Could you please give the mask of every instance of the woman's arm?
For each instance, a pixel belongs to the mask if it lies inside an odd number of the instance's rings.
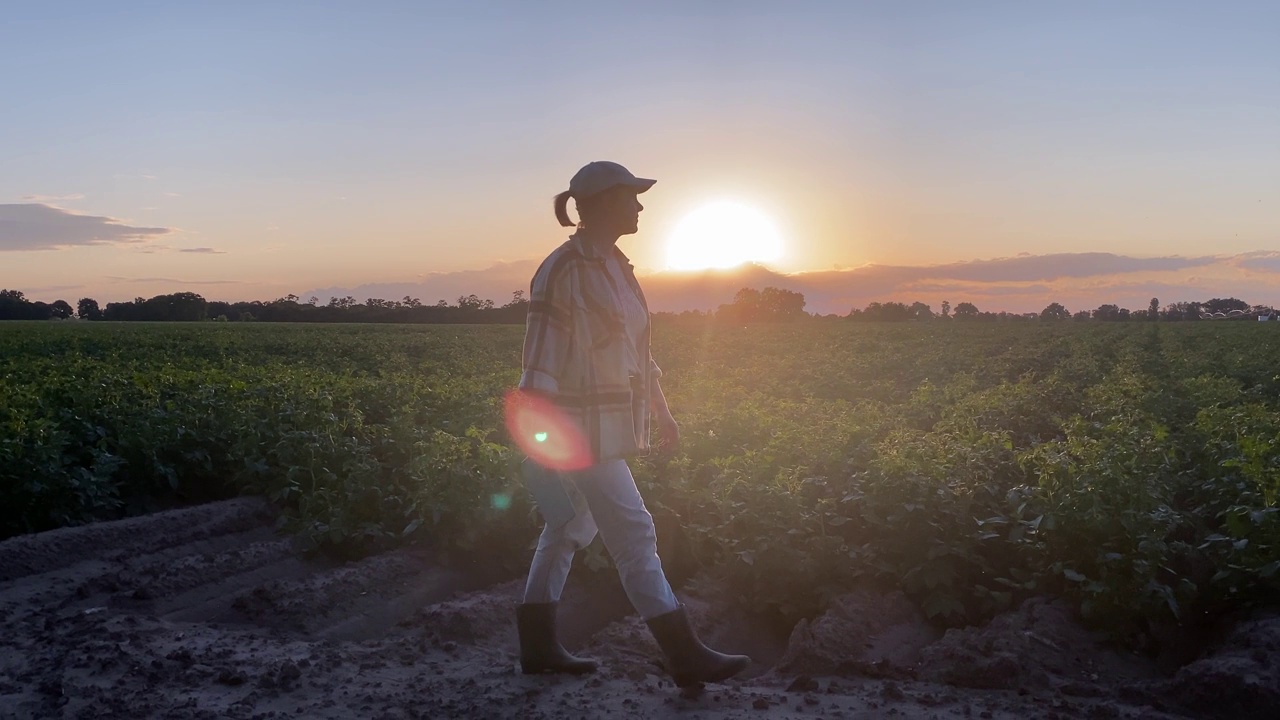
[[[680,434],[679,427],[672,414],[658,379],[654,377],[651,381],[650,404],[652,416],[656,423],[658,434],[658,449],[668,452],[673,451],[679,446]]]
[[[531,288],[522,356],[522,373],[519,383],[519,390],[553,396],[559,393],[560,380],[569,357],[572,329],[571,303],[567,281],[569,273],[562,267],[559,272],[551,273],[552,268],[541,269],[534,277]]]

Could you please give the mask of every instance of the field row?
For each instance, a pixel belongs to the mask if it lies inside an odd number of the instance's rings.
[[[1156,651],[1175,652],[1180,638],[1205,621],[1264,601],[1279,589],[1280,407],[1280,338],[1251,324],[1047,325],[894,325],[815,323],[782,327],[659,326],[654,349],[685,441],[679,454],[635,461],[636,477],[655,516],[673,519],[663,544],[670,563],[717,569],[750,605],[791,619],[813,615],[835,594],[866,583],[902,588],[938,624],[955,625],[986,618],[1035,594],[1071,596],[1091,620]],[[414,539],[464,547],[504,548],[496,557],[517,572],[537,521],[512,471],[518,459],[501,433],[501,396],[519,377],[519,326],[58,325],[14,323],[0,330],[0,537],[243,493],[261,494],[286,510],[287,525],[317,547],[351,557]],[[583,564],[607,568],[606,554],[593,546]]]

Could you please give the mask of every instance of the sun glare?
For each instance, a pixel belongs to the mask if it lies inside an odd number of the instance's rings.
[[[783,251],[782,240],[773,222],[767,215],[752,207],[736,202],[725,201],[704,206],[690,213],[679,222],[668,241],[667,264],[669,268],[679,270],[693,270],[730,268],[748,262],[770,262],[778,259]]]

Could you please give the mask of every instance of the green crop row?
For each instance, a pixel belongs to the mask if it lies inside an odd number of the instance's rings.
[[[942,626],[980,621],[1034,594],[1071,597],[1092,621],[1140,644],[1280,596],[1280,374],[1280,336],[1254,324],[891,326],[814,322],[784,327],[658,326],[654,346],[685,441],[675,456],[641,458],[632,465],[650,507],[677,515],[691,561],[724,576],[750,605],[793,619],[818,612],[830,596],[865,584],[901,588]],[[0,327],[0,534],[9,535],[245,492],[265,495],[285,509],[286,524],[323,549],[352,556],[414,538],[458,547],[482,541],[509,548],[517,562],[536,532],[536,519],[511,471],[517,458],[501,431],[501,396],[518,378],[521,327],[60,324],[15,323]]]

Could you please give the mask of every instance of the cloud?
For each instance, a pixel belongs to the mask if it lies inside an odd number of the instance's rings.
[[[241,284],[241,281],[235,280],[197,280],[179,279],[164,277],[151,277],[133,278],[118,276],[107,276],[106,279],[112,282],[121,283],[164,283],[182,286],[183,285],[222,285]],[[182,288],[175,288],[172,292],[178,292]]]
[[[904,285],[904,289],[924,294],[951,293],[977,292],[991,296],[1031,294],[1049,292],[1051,287],[1045,284],[1010,285],[1004,284],[958,283],[933,282]]]
[[[226,251],[222,251],[207,247],[198,247],[194,248],[190,248],[180,249],[179,252],[184,253],[213,254],[226,254]]]
[[[150,239],[163,236],[173,232],[172,228],[133,227],[111,217],[82,215],[43,203],[0,204],[0,251],[43,250],[77,246],[144,243]]]
[[[1236,263],[1239,267],[1249,270],[1267,273],[1280,273],[1280,252],[1255,252],[1239,256]]]
[[[1171,271],[1212,264],[1220,259],[1208,256],[1195,258],[1171,257],[1138,258],[1105,253],[1060,253],[1044,255],[1021,254],[1015,257],[972,261],[930,266],[867,266],[851,271],[890,277],[920,277],[987,282],[1027,282],[1046,281],[1064,278],[1088,277],[1150,271]]]
[[[1108,302],[1131,308],[1144,308],[1153,296],[1165,303],[1233,296],[1255,303],[1270,304],[1280,299],[1280,252],[1260,252],[1231,256],[1180,257],[1176,256],[1140,258],[1104,253],[1029,255],[933,265],[870,265],[854,268],[785,274],[754,264],[728,270],[650,273],[640,278],[653,311],[710,310],[729,302],[742,287],[777,287],[804,293],[809,312],[842,314],[876,301],[925,302],[937,308],[943,300],[973,302],[986,311],[1037,312],[1052,302],[1060,302],[1070,309],[1092,309]],[[318,289],[298,294],[305,299],[315,295],[323,304],[333,297],[353,296],[360,302],[372,297],[396,300],[410,295],[430,305],[441,298],[453,304],[459,296],[473,294],[504,304],[514,290],[526,290],[539,260],[499,263],[484,270],[422,274],[404,282]]]
[[[32,296],[59,293],[66,290],[79,289],[85,286],[78,284],[73,285],[65,284],[63,285],[53,285],[36,287],[24,288],[24,293]]]
[[[419,274],[414,281],[374,283],[350,287],[320,288],[297,294],[305,299],[315,296],[323,304],[333,297],[353,296],[362,302],[369,298],[377,298],[399,300],[407,296],[417,298],[427,305],[443,299],[453,304],[458,297],[475,294],[484,299],[492,299],[499,306],[509,301],[514,291],[522,290],[527,294],[530,281],[541,260],[530,260],[497,263],[486,269],[449,272],[431,272]]]
[[[875,301],[925,302],[937,306],[945,299],[952,302],[971,301],[986,309],[1020,312],[1040,310],[1050,302],[1060,302],[1071,308],[1092,308],[1108,302],[1128,307],[1145,307],[1151,297],[1164,298],[1163,303],[1232,295],[1251,302],[1270,303],[1280,296],[1280,276],[1250,274],[1247,270],[1262,271],[1280,264],[1280,253],[1251,253],[1237,256],[1167,257],[1138,258],[1107,253],[1059,253],[919,266],[868,265],[856,268],[784,275],[756,265],[725,273],[657,273],[643,279],[651,308],[656,310],[713,309],[730,301],[738,288],[772,286],[804,293],[809,311],[842,314]]]
[[[44,204],[51,204],[61,202],[68,202],[83,199],[85,195],[78,193],[63,195],[45,195],[35,194],[23,196],[19,199],[30,202]]]

